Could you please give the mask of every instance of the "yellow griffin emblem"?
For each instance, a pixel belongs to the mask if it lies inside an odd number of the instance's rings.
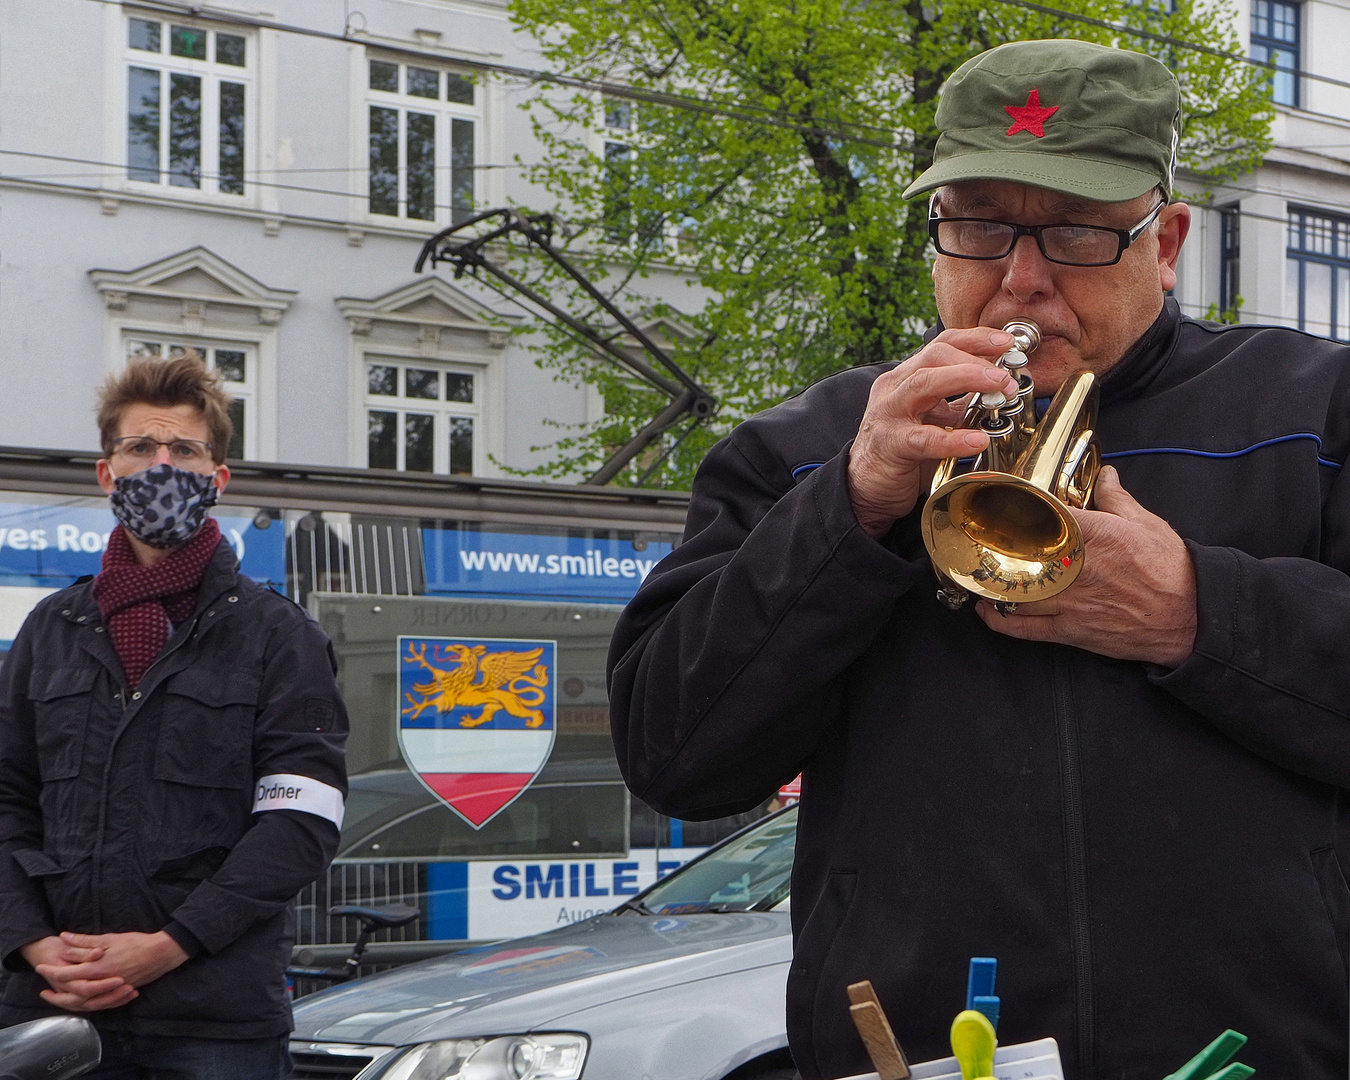
[[[536,707],[547,699],[543,689],[549,682],[547,665],[534,663],[542,657],[543,647],[524,652],[504,651],[488,653],[486,645],[449,644],[446,649],[458,660],[458,665],[448,670],[438,669],[427,662],[425,642],[417,649],[410,643],[403,663],[417,663],[433,674],[430,682],[413,684],[420,701],[409,692],[404,695],[411,705],[401,712],[415,719],[431,707],[439,713],[447,713],[457,707],[484,706],[481,714],[459,720],[459,727],[472,728],[484,724],[497,712],[504,709],[512,716],[524,718],[528,728],[542,727],[545,715]],[[524,674],[534,664],[532,675]]]

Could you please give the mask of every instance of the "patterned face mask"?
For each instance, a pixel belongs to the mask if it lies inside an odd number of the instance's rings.
[[[114,516],[133,537],[152,547],[159,548],[176,547],[191,538],[203,524],[208,509],[217,503],[218,490],[213,481],[214,477],[180,469],[166,462],[127,476],[115,478],[110,500]]]

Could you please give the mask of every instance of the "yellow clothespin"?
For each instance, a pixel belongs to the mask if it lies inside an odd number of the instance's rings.
[[[950,1036],[952,1049],[962,1071],[962,1080],[993,1080],[994,1073],[993,1062],[996,1043],[996,1034],[993,1026],[984,1014],[974,1010],[965,1010],[958,1014],[953,1022]]]

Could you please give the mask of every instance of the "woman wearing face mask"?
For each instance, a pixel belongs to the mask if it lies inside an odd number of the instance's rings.
[[[0,1010],[0,1026],[65,1011],[88,1014],[103,1038],[103,1064],[91,1076],[185,1080],[210,1076],[278,1080],[288,1074],[289,1002],[282,970],[291,952],[287,910],[294,895],[324,870],[336,849],[346,788],[343,752],[347,722],[329,640],[299,607],[244,577],[209,511],[228,481],[229,397],[198,357],[133,360],[102,389],[98,419],[104,452],[96,471],[116,519],[98,576],[47,598],[28,616],[0,673],[0,940],[0,961],[12,972]]]

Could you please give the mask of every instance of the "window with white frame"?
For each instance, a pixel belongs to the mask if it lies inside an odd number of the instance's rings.
[[[133,181],[232,196],[244,196],[256,43],[246,34],[187,23],[132,15],[127,21],[126,65],[127,77],[127,177]]]
[[[475,212],[475,175],[480,117],[480,89],[469,75],[439,68],[372,58],[368,62],[368,122],[369,210],[370,214],[446,224],[463,221]]]
[[[1310,211],[1291,209],[1289,213],[1286,269],[1285,316],[1294,324],[1310,333],[1345,341],[1350,339],[1350,219]]]
[[[129,333],[124,336],[126,358],[141,357],[169,358],[191,350],[196,351],[208,365],[220,375],[223,387],[231,396],[230,414],[233,426],[233,435],[225,457],[232,459],[254,459],[257,454],[257,366],[256,349],[248,343],[232,343],[149,336],[137,333]]]
[[[453,367],[441,363],[366,356],[366,410],[367,466],[373,468],[467,476],[482,471],[476,456],[481,439],[478,423],[481,413],[481,372],[467,366]]]
[[[604,222],[606,239],[612,243],[625,243],[631,236],[633,229],[633,209],[630,192],[634,179],[635,150],[632,144],[635,117],[632,103],[621,99],[607,98],[603,101],[605,135],[604,148],[605,187]]]

